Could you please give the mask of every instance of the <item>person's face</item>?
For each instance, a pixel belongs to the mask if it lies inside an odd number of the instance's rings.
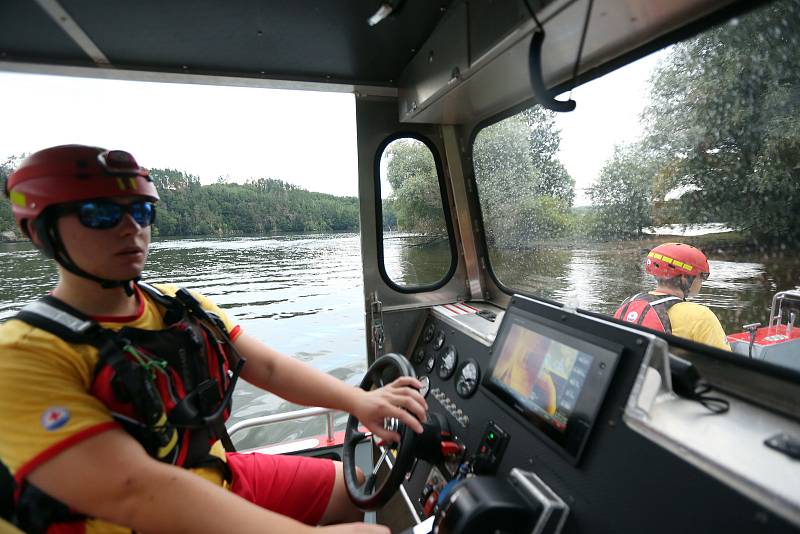
[[[140,275],[145,265],[151,234],[151,226],[141,227],[127,211],[118,224],[110,229],[91,229],[82,224],[75,212],[60,216],[57,222],[57,228],[64,247],[71,260],[79,267],[89,273],[98,277],[111,280],[130,280]],[[129,205],[134,202],[143,200],[142,197],[117,197],[108,199],[120,205]]]

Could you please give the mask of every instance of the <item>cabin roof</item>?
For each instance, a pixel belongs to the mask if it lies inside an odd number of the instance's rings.
[[[396,86],[401,72],[447,11],[452,0],[403,1],[395,13],[374,26],[366,23],[382,3],[377,0],[224,0],[137,0],[133,2],[78,0],[3,0],[0,4],[0,61],[86,67],[106,67],[152,72],[197,74],[377,86]]]
[[[667,3],[631,2],[627,0],[369,0],[149,0],[123,1],[79,0],[0,0],[0,70],[135,80],[353,92],[364,95],[397,97],[401,123],[472,124],[529,101],[533,96],[528,66],[530,37],[537,27],[529,14],[536,12],[547,33],[541,53],[540,69],[545,86],[564,89],[593,78],[608,69],[698,31],[699,26],[721,21],[764,0],[673,0]],[[375,25],[367,23],[385,5],[395,6],[393,12]]]

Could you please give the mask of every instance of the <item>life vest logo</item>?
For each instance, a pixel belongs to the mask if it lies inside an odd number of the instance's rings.
[[[635,322],[640,314],[636,311],[631,311],[626,315],[625,320],[629,322]]]
[[[69,411],[63,407],[50,407],[44,411],[41,417],[41,423],[44,428],[49,431],[54,431],[64,426],[69,421],[70,415]]]

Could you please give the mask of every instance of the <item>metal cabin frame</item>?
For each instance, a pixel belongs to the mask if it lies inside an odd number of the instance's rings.
[[[530,14],[535,12],[546,34],[542,50],[543,83],[556,92],[576,85],[761,3],[738,0],[687,0],[632,2],[625,0],[392,0],[354,0],[344,4],[314,0],[277,1],[271,0],[182,0],[115,3],[87,0],[7,0],[0,4],[0,71],[193,84],[206,84],[354,93],[356,101],[366,331],[372,333],[377,321],[386,321],[388,350],[406,351],[402,343],[419,325],[415,313],[395,313],[461,300],[486,301],[505,308],[510,295],[496,280],[489,269],[472,175],[471,142],[477,128],[534,102],[529,73],[526,68],[529,43],[537,26]],[[399,291],[380,275],[375,160],[380,145],[399,132],[427,139],[439,160],[454,232],[455,262],[451,277],[435,289],[421,292]],[[376,334],[366,336],[370,360],[378,351]],[[579,65],[575,66],[584,24],[586,29]],[[380,20],[381,6],[389,6],[389,15]]]
[[[538,25],[530,15],[534,12],[546,32],[542,53],[543,84],[555,95],[763,3],[743,0],[395,0],[350,0],[346,4],[320,0],[189,0],[118,2],[83,0],[5,0],[0,3],[0,71],[187,84],[203,84],[352,93],[355,97],[365,317],[369,363],[383,351],[409,354],[430,306],[466,300],[506,309],[512,296],[491,273],[473,173],[471,146],[476,132],[483,126],[502,119],[535,102],[528,66],[528,49]],[[425,139],[439,165],[443,195],[451,220],[454,263],[448,277],[436,286],[417,291],[398,288],[382,274],[377,159],[387,141],[401,134]],[[680,356],[692,353],[695,365],[734,393],[758,388],[762,404],[796,418],[797,404],[791,403],[793,386],[765,367],[718,358],[703,347],[678,340],[669,345]],[[251,426],[304,417],[325,415],[329,441],[333,434],[333,414],[328,409],[313,408],[244,421],[231,427],[231,433]],[[578,67],[576,61],[584,27],[586,32]],[[378,21],[382,6],[390,6],[388,16]],[[668,419],[670,429],[685,423]],[[675,439],[674,450],[681,452],[681,442]]]

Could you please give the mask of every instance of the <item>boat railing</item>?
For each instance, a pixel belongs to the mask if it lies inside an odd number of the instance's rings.
[[[782,323],[783,307],[784,300],[789,300],[796,301],[800,306],[800,291],[796,290],[788,290],[778,292],[773,296],[768,326],[778,326]],[[787,326],[790,328],[794,326],[794,317],[790,317]]]
[[[296,420],[311,417],[324,415],[326,418],[326,430],[328,442],[334,441],[334,415],[337,411],[329,408],[313,407],[293,411],[245,419],[234,424],[228,429],[228,434],[232,437],[237,433],[243,430],[255,427],[268,425],[276,423]]]

